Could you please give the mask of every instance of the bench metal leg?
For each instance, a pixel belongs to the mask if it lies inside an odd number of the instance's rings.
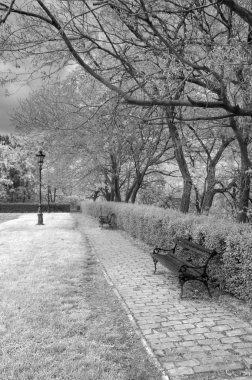
[[[184,298],[183,297],[183,285],[181,286],[180,299]]]
[[[203,282],[205,285],[208,291],[209,297],[213,298],[212,297],[212,295],[209,288],[208,282]]]
[[[209,288],[208,283],[209,282],[199,279],[194,279],[186,280],[182,278],[179,278],[179,281],[181,288],[180,298],[182,298],[183,296],[184,287],[183,289],[185,283],[189,281],[199,281],[205,285],[207,289],[209,296],[210,297],[212,298],[212,295]]]
[[[156,272],[157,264],[158,260],[154,258],[153,257],[154,267],[154,275]]]
[[[209,288],[208,281],[203,279],[196,279],[199,281],[203,283],[207,289],[209,297],[213,298],[212,297],[212,295]]]
[[[183,279],[179,278],[179,282],[181,289],[180,295],[180,299],[182,299],[183,295],[184,288],[183,288],[186,281]]]

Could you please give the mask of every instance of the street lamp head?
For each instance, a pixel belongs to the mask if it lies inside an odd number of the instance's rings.
[[[38,164],[42,166],[43,164],[44,159],[45,155],[45,153],[44,155],[41,149],[37,155],[36,153],[36,156],[38,160]]]

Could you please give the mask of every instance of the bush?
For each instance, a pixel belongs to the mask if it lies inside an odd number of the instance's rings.
[[[38,204],[36,203],[0,203],[0,212],[3,213],[37,213],[38,211]],[[61,203],[63,204],[50,204],[50,212],[70,212],[70,204],[65,204]],[[42,204],[42,212],[48,212],[48,204]]]
[[[186,238],[191,235],[194,241],[208,248],[217,250],[218,254],[211,262],[209,269],[209,273],[210,279],[214,282],[218,282],[221,288],[241,299],[252,300],[252,244],[251,225],[234,223],[225,219],[203,216],[199,216],[192,214],[183,214],[177,210],[167,209],[165,210],[154,206],[136,205],[122,203],[106,202],[82,202],[81,207],[82,211],[95,217],[113,212],[116,216],[117,227],[125,231],[134,237],[139,239],[153,247],[157,246],[165,248],[173,246],[173,242],[176,237],[181,237]]]

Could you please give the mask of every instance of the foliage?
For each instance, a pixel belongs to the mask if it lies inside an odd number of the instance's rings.
[[[233,223],[224,219],[217,219],[213,217],[201,216],[190,214],[185,215],[175,210],[165,210],[152,206],[119,204],[111,202],[107,203],[99,202],[81,202],[82,211],[96,217],[101,213],[105,214],[109,212],[115,213],[118,228],[124,230],[132,236],[141,240],[150,245],[150,249],[156,246],[167,248],[173,246],[173,242],[176,237],[188,238],[191,235],[194,241],[211,249],[217,249],[218,255],[211,262],[209,273],[210,278],[215,285],[218,284],[223,289],[241,299],[251,299],[251,293],[252,279],[251,275],[252,261],[251,251],[252,247],[251,226]]]
[[[252,167],[249,156],[251,105],[251,2],[229,1],[192,0],[189,4],[186,0],[177,2],[160,0],[156,1],[144,0],[131,2],[114,0],[91,3],[87,1],[60,1],[48,2],[40,0],[27,5],[9,1],[0,5],[0,11],[2,15],[3,31],[0,41],[4,60],[14,60],[21,66],[28,62],[33,66],[33,71],[49,77],[51,73],[62,69],[69,70],[67,66],[75,62],[79,69],[80,79],[85,87],[85,75],[89,75],[101,84],[98,99],[104,96],[104,87],[117,96],[117,103],[132,105],[150,110],[156,107],[160,115],[165,108],[169,132],[173,128],[174,135],[172,139],[176,159],[183,178],[184,186],[181,210],[188,212],[193,173],[189,172],[184,154],[184,142],[182,132],[178,133],[178,124],[184,130],[192,121],[197,131],[203,120],[211,121],[206,128],[214,128],[211,122],[222,121],[218,127],[231,129],[240,153],[240,175],[236,184],[238,189],[237,214],[240,221],[245,222],[249,199],[250,178],[246,172]],[[108,142],[105,138],[106,151],[99,158],[89,161],[89,172],[95,170],[94,178],[98,181],[94,187],[94,191],[101,187],[107,199],[122,200],[121,189],[126,193],[125,200],[135,202],[136,194],[144,183],[143,177],[148,169],[142,155],[133,155],[134,165],[128,166],[128,155],[121,157],[121,149],[113,149],[114,138],[118,141],[118,136],[108,133]],[[229,192],[232,180],[220,184],[219,179],[215,172],[219,157],[215,160],[217,147],[214,152],[207,151],[208,159],[204,161],[206,165],[206,179],[200,187],[194,184],[198,199],[197,204],[199,211],[208,211],[217,192]],[[75,112],[64,112],[64,103],[60,106],[63,112],[55,112],[48,124],[47,112],[40,115],[43,127],[48,127],[52,122],[58,128],[65,118],[69,121]],[[95,142],[96,150],[100,149],[101,142],[98,137]],[[141,147],[146,152],[154,153],[145,146],[145,140]],[[149,133],[148,124],[143,123],[144,129]],[[124,186],[128,179],[129,172],[130,176],[129,186]],[[88,95],[91,87],[88,83],[87,88]],[[87,111],[90,116],[91,103]],[[140,153],[132,143],[135,152]],[[123,172],[123,179],[117,177]],[[112,128],[116,130],[116,124],[112,124]],[[107,168],[109,154],[111,159]],[[72,137],[76,137],[74,128]],[[111,185],[111,191],[105,191]],[[11,21],[15,16],[15,24]]]
[[[80,78],[79,70],[75,71],[66,81],[47,88],[45,87],[37,91],[20,105],[13,116],[13,121],[17,126],[16,132],[30,140],[41,141],[47,156],[44,178],[50,185],[62,190],[64,195],[76,195],[77,190],[82,183],[86,193],[94,194],[97,190],[108,200],[135,202],[138,191],[143,187],[155,176],[161,178],[170,174],[164,166],[166,162],[173,159],[173,151],[168,130],[163,118],[163,112],[156,108],[149,110],[141,110],[123,105],[110,92],[100,91],[95,84],[82,73],[81,79],[85,79],[86,87]]]
[[[8,203],[4,202],[6,203],[0,203],[0,212],[3,213],[36,213],[38,210],[38,203],[18,203],[14,202],[12,203]],[[70,204],[68,203],[53,203],[50,207],[50,211],[48,208],[48,204],[43,204],[43,202],[41,206],[42,212],[70,212]]]
[[[35,175],[34,159],[31,156],[30,152],[23,147],[17,139],[8,137],[8,139],[1,138],[2,142],[0,146],[0,156],[1,164],[0,171],[1,175],[0,182],[0,199],[7,201],[25,201],[30,200],[34,197]]]

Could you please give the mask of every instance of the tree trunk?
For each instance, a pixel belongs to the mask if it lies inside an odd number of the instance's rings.
[[[241,171],[240,175],[239,188],[239,199],[238,206],[239,208],[237,217],[237,221],[241,223],[245,223],[248,222],[247,212],[248,210],[249,205],[250,185],[250,174],[246,173],[250,166],[242,156],[242,160]]]
[[[113,183],[114,181],[114,192],[115,196],[114,198],[115,202],[121,202],[121,197],[119,185],[119,180],[117,176],[115,176]]]
[[[56,201],[56,196],[57,188],[54,188],[53,198],[52,202],[55,203]]]
[[[185,174],[183,175],[182,173],[183,179],[183,184],[184,182],[182,197],[180,207],[180,211],[184,213],[187,213],[189,210],[191,193],[192,187],[192,183],[190,175]]]
[[[135,203],[137,194],[140,188],[142,183],[142,178],[139,183],[139,180],[138,182],[134,188],[131,196],[131,203]],[[142,177],[143,179],[143,176]]]
[[[48,208],[48,212],[52,211],[51,210],[50,203],[51,187],[50,184],[49,186],[48,184],[47,191],[47,198]]]
[[[138,194],[139,187],[136,187],[133,191],[131,198],[131,203],[133,203],[134,204],[136,200],[137,192]]]
[[[206,182],[206,190],[204,195],[203,193],[203,196],[201,210],[202,213],[208,214],[213,202],[213,200],[215,193],[215,186],[216,182],[215,177],[215,165],[211,165],[210,163],[209,167]]]
[[[196,186],[194,184],[193,186],[195,193],[195,205],[197,213],[197,214],[201,214],[201,205],[199,192]]]
[[[119,182],[118,167],[118,163],[116,158],[115,155],[111,154],[110,153],[112,172],[112,188],[114,196],[114,199],[112,199],[116,202],[121,202],[121,198],[120,191]]]
[[[134,178],[134,180],[132,184],[127,190],[125,198],[125,203],[128,203],[130,200],[130,198],[132,203],[135,203],[133,202],[132,201],[132,195],[135,188],[136,187],[137,187],[138,178],[138,174],[136,174],[137,176],[137,178]]]
[[[182,143],[177,129],[174,123],[170,118],[170,116],[168,112],[167,113],[167,121],[170,133],[174,146],[174,151],[175,157],[179,167],[179,169],[183,178],[183,190],[181,202],[180,207],[180,211],[184,213],[186,213],[189,211],[190,201],[192,186],[192,181],[190,173],[185,159],[184,154],[182,147]]]
[[[249,207],[250,183],[250,174],[247,172],[252,166],[249,158],[248,149],[249,140],[246,132],[239,128],[236,121],[233,117],[232,119],[231,126],[234,132],[238,142],[240,150],[241,160],[241,168],[239,184],[239,192],[238,207],[237,222],[244,223],[248,222],[247,212]]]

